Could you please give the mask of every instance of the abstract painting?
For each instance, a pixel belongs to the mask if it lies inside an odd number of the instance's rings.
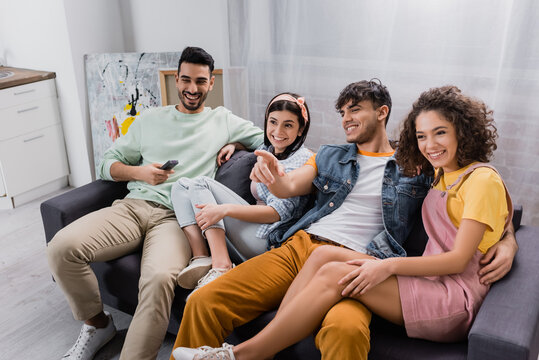
[[[103,153],[109,148],[116,139],[126,134],[131,124],[140,113],[146,108],[161,106],[161,93],[159,77],[159,70],[165,70],[176,69],[181,52],[166,52],[164,53],[114,53],[85,55],[86,77],[95,166],[96,170],[103,157]]]

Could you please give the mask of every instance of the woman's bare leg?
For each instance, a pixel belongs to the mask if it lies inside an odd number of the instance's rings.
[[[232,262],[230,258],[226,244],[225,231],[220,228],[210,228],[205,231],[205,235],[207,239],[211,254],[212,258],[212,268],[217,269],[228,270],[232,268]]]
[[[182,229],[188,240],[191,248],[193,257],[202,256],[210,256],[211,252],[212,262],[212,267],[220,269],[229,269],[233,266],[227,250],[224,230],[219,228],[211,228],[205,231],[205,235],[207,239],[207,244],[198,225],[194,224],[183,227]]]
[[[330,308],[342,298],[340,294],[344,286],[336,286],[338,279],[328,279],[327,277],[323,280],[318,275],[311,281],[292,298],[288,302],[286,306],[281,308],[272,321],[259,333],[249,340],[234,347],[234,353],[237,360],[260,359],[269,358],[279,351],[295,343],[314,331],[320,324],[324,316]]]
[[[207,247],[206,242],[198,225],[194,224],[195,225],[189,225],[182,228],[183,231],[187,238],[192,251],[192,256],[195,257],[200,256],[209,256],[209,252]]]
[[[344,285],[339,285],[338,281],[345,275],[358,267],[342,262],[332,262],[324,264],[308,284],[293,297],[289,301],[278,313],[275,317],[259,334],[247,341],[234,347],[234,352],[238,360],[268,358],[283,349],[299,341],[317,329],[327,312],[333,305],[342,299],[341,295]],[[403,324],[397,281],[395,277],[391,277],[380,284],[358,299],[368,307],[372,307],[372,311],[389,320],[398,324]]]
[[[402,309],[397,277],[395,276],[390,276],[389,278],[375,287],[369,290],[363,295],[351,297],[362,303],[373,313],[389,321],[398,325],[404,325]]]
[[[332,245],[322,245],[315,249],[309,257],[305,264],[300,271],[287,291],[279,307],[278,312],[291,301],[290,300],[293,298],[306,286],[319,270],[321,267],[329,262],[336,261],[344,262],[355,259],[364,258],[372,258],[372,257],[356,251]]]

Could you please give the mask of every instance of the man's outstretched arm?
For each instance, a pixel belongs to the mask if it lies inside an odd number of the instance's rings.
[[[314,189],[312,183],[318,173],[313,166],[305,165],[292,171],[285,173],[284,169],[275,156],[268,152],[262,150],[258,150],[254,152],[257,157],[257,161],[251,172],[250,179],[254,181],[263,183],[267,186],[271,193],[280,198],[287,198],[310,194]]]
[[[505,276],[510,270],[512,266],[513,260],[518,250],[518,247],[515,236],[514,228],[511,222],[502,237],[497,243],[490,248],[480,261],[481,269],[479,270],[480,280],[481,284],[491,284]]]

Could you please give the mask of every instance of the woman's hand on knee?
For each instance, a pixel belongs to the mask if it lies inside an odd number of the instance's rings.
[[[206,230],[209,226],[213,225],[223,219],[226,215],[226,207],[222,205],[212,204],[196,204],[195,206],[202,210],[195,215],[195,219],[197,223],[201,230]]]
[[[339,285],[346,285],[342,292],[342,296],[347,297],[352,297],[364,294],[366,292],[382,282],[392,275],[386,262],[376,259],[358,259],[347,261],[347,264],[358,266],[339,280]]]

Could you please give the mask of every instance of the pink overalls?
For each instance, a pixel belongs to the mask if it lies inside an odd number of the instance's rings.
[[[488,292],[489,286],[483,285],[479,282],[478,270],[482,254],[478,249],[463,273],[443,276],[421,277],[397,276],[405,326],[408,336],[441,342],[451,342],[465,339],[482,302]],[[423,255],[432,255],[446,252],[453,248],[458,229],[452,224],[447,211],[447,199],[446,192],[435,189],[431,189],[424,201],[422,209],[422,215],[425,228],[429,238]],[[479,167],[489,167],[496,171],[492,166],[481,163],[469,167],[453,184],[446,187],[447,191],[459,183],[461,179]],[[506,187],[506,195],[509,213],[505,223],[506,228],[511,221],[513,212],[511,200]]]

